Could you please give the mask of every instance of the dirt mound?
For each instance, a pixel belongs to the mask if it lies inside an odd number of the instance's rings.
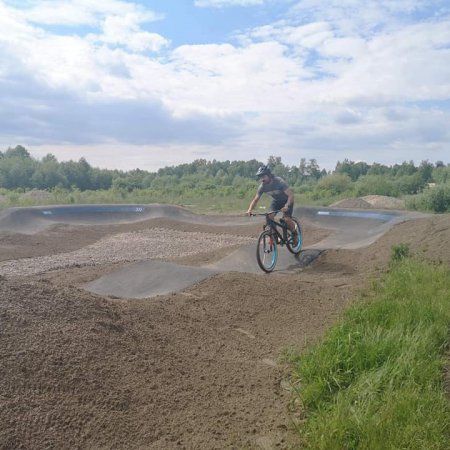
[[[356,250],[337,250],[325,252],[312,266],[299,273],[283,276],[274,274],[263,276],[233,272],[212,277],[181,293],[140,300],[107,300],[82,290],[78,286],[99,276],[107,267],[79,267],[20,278],[2,277],[0,284],[0,448],[57,449],[87,448],[167,449],[256,448],[298,448],[297,438],[291,431],[297,419],[288,410],[290,396],[286,368],[280,360],[281,351],[291,347],[301,348],[308,342],[317,340],[342,312],[360,289],[387,267],[392,245],[402,242],[409,245],[413,253],[450,263],[450,215],[437,215],[429,218],[405,222],[396,226],[371,246]],[[107,235],[136,231],[142,224],[122,225],[115,227],[61,227],[33,236],[25,256],[30,257],[84,247]],[[193,231],[193,226],[165,221],[152,221],[147,226]],[[244,236],[256,236],[259,226],[234,228],[234,232]],[[15,245],[22,249],[22,236],[9,236],[7,243],[13,257]],[[219,233],[224,230],[201,225],[195,231]],[[315,236],[315,231],[305,226],[305,237]]]
[[[329,206],[332,206],[330,207],[347,208],[362,208],[367,209],[372,208],[372,205],[368,202],[363,199],[359,198],[351,198],[347,199],[344,199],[336,202]]]
[[[404,200],[398,198],[386,196],[378,195],[369,195],[363,197],[351,198],[340,200],[330,205],[331,207],[348,208],[356,208],[368,209],[373,208],[380,209],[384,209],[405,210],[405,204]]]
[[[405,209],[405,204],[404,200],[397,198],[388,196],[376,195],[363,196],[362,199],[368,203],[373,207],[379,209],[392,209],[401,210]]]

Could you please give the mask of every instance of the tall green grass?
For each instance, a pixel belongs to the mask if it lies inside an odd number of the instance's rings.
[[[448,267],[431,265],[408,257],[392,262],[391,269],[383,283],[373,287],[370,295],[347,310],[341,322],[329,331],[321,342],[303,354],[293,356],[295,396],[294,402],[304,415],[304,422],[299,429],[304,447],[308,449],[369,449],[448,450],[450,446],[450,403],[444,388],[445,351],[448,344],[450,320],[450,272]]]

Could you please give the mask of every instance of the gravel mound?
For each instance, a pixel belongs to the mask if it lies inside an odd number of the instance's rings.
[[[369,195],[364,197],[352,198],[344,199],[336,202],[330,205],[331,207],[348,208],[357,208],[368,209],[372,208],[381,209],[386,209],[405,210],[405,204],[404,200],[397,198],[388,196],[376,195]]]
[[[19,275],[23,276],[46,272],[52,270],[84,266],[90,266],[121,262],[133,262],[146,260],[190,256],[204,252],[253,242],[254,238],[245,237],[226,234],[217,234],[201,232],[182,232],[174,230],[159,228],[119,234],[106,237],[93,244],[73,252],[7,261],[0,263],[0,275],[12,276]]]
[[[361,198],[369,203],[372,207],[382,209],[405,209],[405,204],[404,200],[398,198],[386,196],[378,195],[369,195]]]
[[[349,208],[362,208],[367,209],[372,208],[371,204],[365,200],[361,198],[350,198],[348,199],[344,199],[336,202],[329,206],[332,206],[330,207]]]

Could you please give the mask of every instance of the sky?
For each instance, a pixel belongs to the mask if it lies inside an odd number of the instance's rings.
[[[412,160],[417,166],[422,160],[450,162],[450,2],[444,0],[209,0],[0,0],[0,151],[21,144],[37,159],[51,152],[59,161],[85,159],[94,167],[128,170],[139,168],[147,171],[200,159],[213,160],[267,160],[270,155],[279,156],[286,165],[299,165],[301,158],[316,159],[320,167],[331,171],[343,159],[390,165]]]

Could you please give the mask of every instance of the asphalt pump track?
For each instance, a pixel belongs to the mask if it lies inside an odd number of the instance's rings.
[[[188,223],[230,227],[230,234],[233,234],[233,226],[248,225],[250,220],[259,220],[263,225],[264,217],[249,218],[244,216],[216,216],[195,214],[181,207],[156,204],[149,205],[80,205],[21,208],[11,208],[0,212],[0,232],[11,232],[29,234],[37,233],[54,224],[87,225],[105,225],[136,222],[156,218],[166,218]],[[104,296],[123,298],[146,298],[179,291],[207,278],[223,272],[244,272],[264,275],[256,261],[256,235],[255,243],[243,246],[217,262],[198,267],[153,260],[142,261],[126,265],[84,285],[85,290]],[[299,220],[330,231],[327,237],[316,244],[303,248],[299,255],[293,255],[284,248],[280,248],[276,269],[270,276],[277,276],[303,270],[323,252],[329,249],[355,249],[370,245],[397,223],[416,218],[418,214],[401,211],[355,210],[314,207],[299,207],[294,209],[294,214]]]

